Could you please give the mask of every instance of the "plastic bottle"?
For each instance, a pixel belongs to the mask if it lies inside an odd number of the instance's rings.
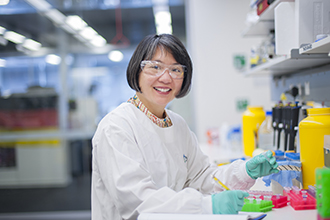
[[[228,138],[229,144],[230,149],[229,150],[234,153],[242,154],[242,137],[241,128],[237,126],[231,128],[228,134]]]
[[[258,65],[260,58],[257,52],[257,49],[254,47],[252,47],[251,50],[250,58],[250,62],[251,68],[252,68]]]
[[[312,108],[307,110],[307,114],[308,116],[299,123],[300,154],[300,158],[302,163],[303,188],[307,189],[309,185],[315,185],[315,172],[316,168],[321,168],[325,166],[324,157],[324,135],[330,135],[330,108]]]
[[[267,111],[266,114],[266,118],[262,123],[258,131],[258,147],[265,150],[275,150],[274,141],[274,130],[272,126],[272,111]]]
[[[257,106],[248,106],[246,111],[243,114],[242,133],[243,147],[243,151],[246,156],[248,156],[252,157],[253,151],[257,148],[258,140],[258,130],[260,126],[265,119],[265,113],[263,109],[263,107]]]

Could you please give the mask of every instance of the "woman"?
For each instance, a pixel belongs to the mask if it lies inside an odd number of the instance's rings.
[[[254,158],[247,162],[239,160],[229,165],[218,167],[209,163],[209,159],[201,152],[196,137],[190,130],[183,118],[164,107],[175,98],[183,97],[189,92],[192,75],[192,62],[183,44],[173,35],[164,34],[162,35],[151,35],[144,38],[137,47],[131,59],[127,69],[127,79],[130,87],[136,91],[136,95],[105,116],[99,124],[93,139],[92,205],[92,219],[136,219],[140,212],[183,213],[209,213],[220,214],[237,213],[243,207],[243,199],[249,194],[236,189],[248,189],[255,183],[255,179],[261,176],[276,172],[277,163],[270,153],[267,158],[261,155]],[[237,190],[225,191],[212,179],[213,175],[230,188]]]

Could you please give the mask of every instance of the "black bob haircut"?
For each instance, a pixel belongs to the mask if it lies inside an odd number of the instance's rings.
[[[172,35],[168,34],[163,34],[159,35],[149,35],[144,38],[138,45],[133,54],[128,65],[126,73],[127,75],[127,81],[130,87],[137,92],[141,92],[139,84],[139,76],[141,72],[140,63],[144,60],[151,60],[155,53],[158,48],[163,49],[167,52],[171,53],[175,60],[180,64],[186,66],[186,70],[184,74],[184,78],[180,92],[176,96],[176,98],[181,98],[188,94],[190,90],[192,77],[192,62],[189,55],[181,41],[176,37]]]

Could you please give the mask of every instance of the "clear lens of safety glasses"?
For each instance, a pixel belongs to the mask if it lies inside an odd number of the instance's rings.
[[[156,61],[152,61],[146,60],[141,62],[141,68],[145,73],[153,76],[157,76],[157,77],[161,75],[167,70],[168,70],[172,78],[177,79],[181,79],[184,77],[184,73],[186,69],[186,66],[178,64],[172,65],[167,65]]]

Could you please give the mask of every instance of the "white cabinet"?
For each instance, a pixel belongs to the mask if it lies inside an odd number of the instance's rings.
[[[249,69],[243,73],[247,76],[267,75],[278,76],[289,75],[301,72],[307,69],[316,68],[325,65],[330,64],[330,58],[328,54],[330,50],[330,36],[317,42],[310,42],[305,44],[300,48],[292,48],[288,54],[280,55],[264,63]],[[308,10],[302,10],[309,6],[314,0],[298,0],[294,1],[276,0],[260,15],[256,23],[252,24],[243,31],[243,37],[263,36],[267,36],[272,29],[276,31],[274,33],[282,31],[276,29],[274,13],[277,6],[284,2],[294,2],[295,7],[300,7],[300,10],[296,11],[295,17],[296,21],[296,28],[297,34],[303,36],[302,28],[306,22],[306,20],[314,20],[312,19],[306,19],[306,16],[312,16],[316,17],[324,18],[320,14],[329,13],[330,9],[329,3],[318,5],[320,1],[316,4],[312,4],[312,9],[308,8]],[[325,32],[330,31],[325,28],[321,28],[315,24],[319,21],[315,21],[312,25],[313,27],[308,29],[316,29],[318,28],[324,30]],[[306,15],[306,11],[309,12],[313,10],[312,15]],[[287,16],[284,13],[283,16]]]

